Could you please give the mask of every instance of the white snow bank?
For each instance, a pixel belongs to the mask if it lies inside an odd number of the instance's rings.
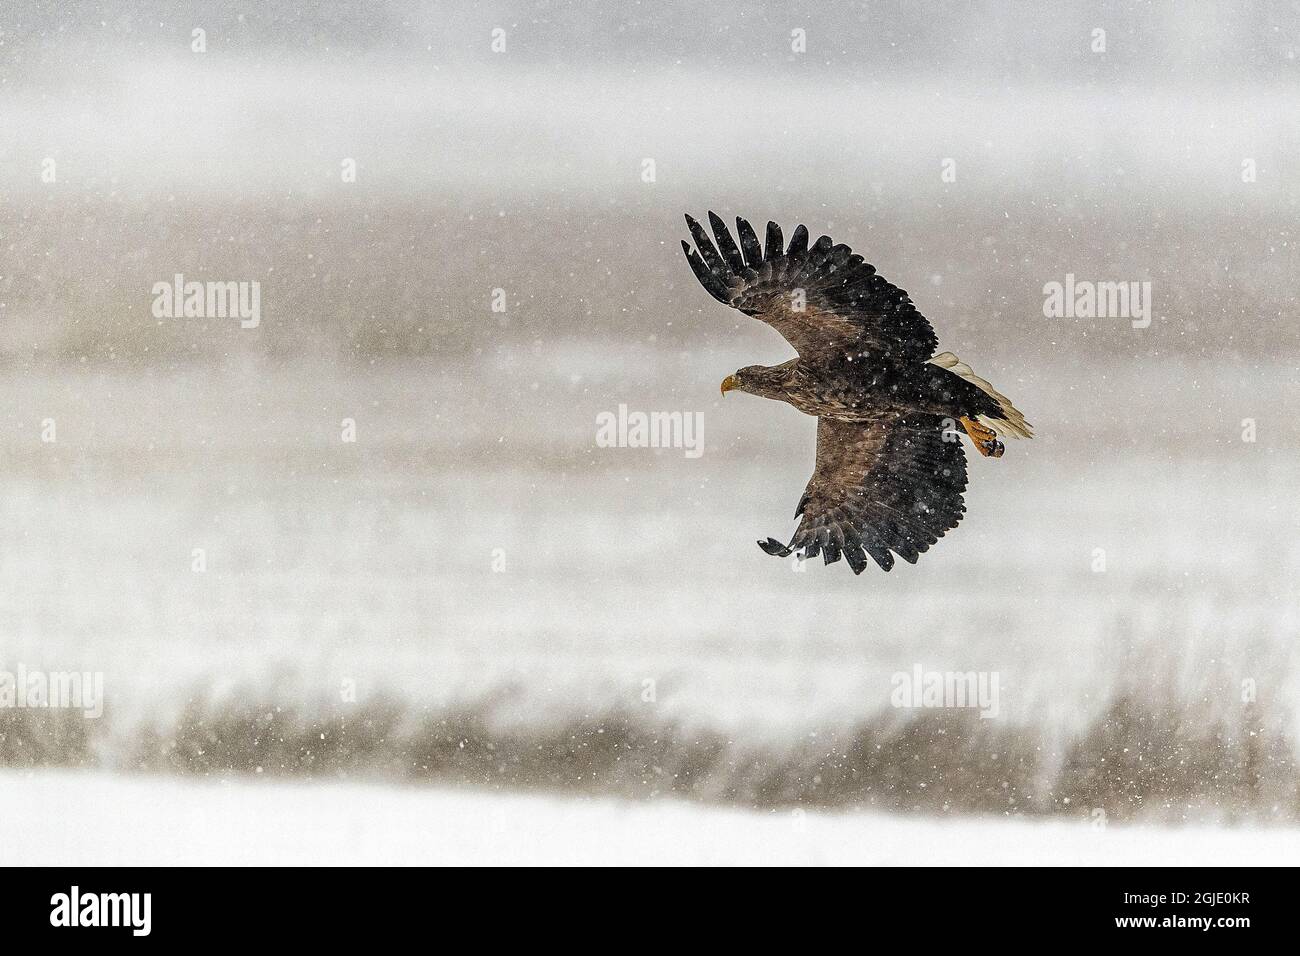
[[[1280,865],[1300,860],[1300,831],[1196,828],[1094,827],[1082,821],[939,820],[858,814],[751,813],[675,802],[633,803],[343,784],[291,784],[255,781],[196,783],[153,777],[130,778],[66,771],[0,772],[0,865],[321,864],[636,864],[1167,865]]]

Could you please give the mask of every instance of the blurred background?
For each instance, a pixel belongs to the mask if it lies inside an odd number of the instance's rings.
[[[655,802],[688,844],[698,806],[785,817],[851,809],[844,827],[895,814],[1065,823],[1280,827],[1300,817],[1296,727],[1300,332],[1295,320],[1300,156],[1299,11],[1294,4],[746,4],[57,2],[10,0],[0,18],[0,667],[104,673],[104,715],[0,706],[0,751],[12,817],[35,827],[65,778],[149,794],[193,782],[374,784],[353,802],[373,817],[395,785],[417,783],[480,821],[491,791]],[[713,211],[845,241],[909,294],[949,348],[1016,401],[1038,436],[971,464],[966,519],[917,564],[885,573],[772,560],[753,541],[787,536],[813,461],[814,423],[789,407],[717,390],[735,368],[790,357],[777,333],[709,299],[682,260],[683,214]],[[999,675],[1000,713],[891,707],[892,675],[916,668]],[[1152,321],[1044,317],[1044,286],[1066,278],[1152,284]],[[596,418],[620,408],[702,415],[703,450],[598,447]],[[153,286],[185,280],[260,283],[261,319],[156,317]]]

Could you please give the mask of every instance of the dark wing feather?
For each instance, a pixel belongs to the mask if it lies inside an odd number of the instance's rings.
[[[748,222],[738,217],[736,221],[738,238],[745,257],[745,262],[750,269],[757,270],[761,268],[763,263],[763,253],[756,234]]]
[[[726,264],[733,273],[742,275],[746,270],[746,263],[740,251],[723,221],[711,211],[707,214],[717,242],[718,248]]]
[[[784,256],[784,242],[781,229],[775,222],[769,221],[766,228],[765,261],[774,262]]]
[[[714,239],[690,215],[685,218],[699,253],[683,242],[691,269],[713,297],[772,326],[806,359],[865,355],[881,364],[922,362],[934,355],[938,340],[929,322],[916,309],[907,294],[877,275],[874,268],[848,247],[823,235],[810,247],[807,227],[797,226],[786,249],[782,250],[782,232],[775,223],[768,222],[765,248],[760,260],[757,236],[746,220],[737,219],[738,247],[722,219],[709,212]],[[803,309],[798,308],[801,289]]]
[[[944,431],[946,420],[938,415],[913,414],[908,416],[886,415],[872,422],[850,422],[823,417],[818,420],[816,467],[795,515],[803,517],[789,545],[770,539],[759,543],[765,552],[783,557],[799,550],[805,559],[821,554],[828,565],[843,556],[857,574],[866,567],[868,555],[886,572],[894,565],[893,552],[912,563],[960,520],[965,510],[962,494],[967,482],[966,460],[958,434]]]
[[[786,254],[790,259],[798,261],[803,259],[807,252],[809,234],[806,226],[802,225],[797,226],[791,238],[788,250]]]
[[[691,267],[697,278],[707,291],[716,299],[724,304],[729,304],[727,286],[721,277],[713,272],[709,268],[687,242],[683,240],[682,246]]]

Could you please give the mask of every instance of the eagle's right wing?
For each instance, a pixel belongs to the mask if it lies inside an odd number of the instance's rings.
[[[911,563],[960,521],[965,509],[962,495],[967,481],[966,461],[958,433],[943,431],[952,422],[938,415],[915,414],[906,416],[889,415],[870,422],[851,422],[823,417],[818,419],[816,466],[795,514],[803,517],[788,546],[770,538],[758,545],[769,554],[785,557],[798,549],[806,560],[821,553],[827,565],[844,556],[856,574],[867,567],[867,554],[886,572],[894,565],[893,551]]]
[[[823,236],[809,248],[807,227],[798,225],[787,248],[783,248],[782,231],[773,221],[767,224],[765,252],[748,221],[736,219],[739,247],[718,215],[708,213],[717,246],[690,215],[685,218],[699,252],[682,242],[689,264],[702,285],[714,298],[772,326],[808,361],[822,356],[829,361],[866,354],[874,364],[922,363],[934,354],[938,340],[928,320],[917,311],[907,294],[878,275],[873,267],[848,247]]]

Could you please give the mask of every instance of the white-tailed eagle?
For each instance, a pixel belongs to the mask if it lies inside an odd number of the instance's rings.
[[[781,228],[769,221],[763,247],[748,221],[736,219],[738,244],[718,215],[708,213],[716,244],[692,217],[685,217],[696,248],[682,242],[689,264],[702,285],[716,299],[775,328],[799,354],[781,365],[744,367],[722,380],[722,393],[735,390],[785,402],[818,419],[816,465],[794,515],[801,520],[789,545],[770,538],[758,544],[766,553],[783,557],[797,551],[804,560],[821,554],[828,565],[843,556],[856,574],[867,568],[868,555],[885,571],[892,569],[895,554],[912,563],[963,517],[967,468],[958,427],[966,432],[982,456],[1002,457],[1002,437],[1031,438],[1031,428],[1014,405],[950,352],[935,355],[937,334],[904,292],[883,279],[862,257],[824,235],[809,247],[807,228],[799,225],[785,248]]]

